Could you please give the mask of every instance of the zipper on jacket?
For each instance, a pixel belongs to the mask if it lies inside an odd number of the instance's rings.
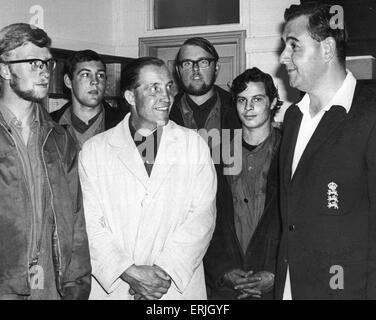
[[[54,198],[50,181],[48,174],[47,166],[45,161],[44,154],[44,147],[50,134],[52,131],[52,129],[50,129],[47,134],[45,139],[42,145],[42,151],[41,155],[43,164],[45,170],[47,183],[50,193],[50,203],[54,218],[54,227],[53,238],[55,233],[56,233],[58,255],[57,260],[58,258],[58,271],[57,269],[58,275],[58,280],[57,278],[58,286],[58,291],[62,290],[61,283],[61,254],[60,243],[58,235],[57,218],[56,213],[54,207]]]

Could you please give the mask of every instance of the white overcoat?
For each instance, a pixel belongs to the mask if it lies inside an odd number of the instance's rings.
[[[168,273],[173,280],[168,293],[161,299],[206,299],[206,291],[202,259],[205,254],[214,230],[216,213],[215,200],[217,184],[215,171],[208,147],[205,141],[194,131],[180,126],[171,121],[164,127],[156,159],[150,178],[147,173],[140,155],[130,134],[129,114],[116,127],[94,137],[85,143],[79,157],[79,170],[82,187],[86,222],[90,248],[93,278],[90,299],[133,299],[129,292],[129,285],[118,277],[132,264],[139,265],[158,265]]]

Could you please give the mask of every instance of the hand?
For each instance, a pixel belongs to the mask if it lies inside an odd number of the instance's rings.
[[[223,278],[224,280],[224,284],[229,287],[236,290],[241,294],[238,298],[240,299],[245,292],[242,289],[238,289],[238,286],[241,285],[247,288],[247,293],[255,297],[260,297],[262,293],[258,290],[251,287],[256,286],[256,281],[258,281],[258,277],[250,278],[252,276],[253,272],[253,271],[246,272],[240,269],[233,269],[225,274]]]
[[[145,299],[152,300],[160,299],[168,290],[171,284],[171,280],[168,274],[162,269],[158,265],[150,266],[144,265],[138,266],[132,265],[121,275],[121,279],[128,283],[130,286],[130,293],[134,295],[137,300]]]
[[[271,291],[274,285],[274,274],[267,271],[260,271],[248,277],[248,282],[237,286],[234,288],[243,292],[237,299],[242,299],[252,296],[250,297],[260,298],[262,293],[263,294],[267,293]],[[254,292],[256,290],[260,291],[260,295],[255,295]],[[253,285],[249,286],[249,284],[250,283]]]

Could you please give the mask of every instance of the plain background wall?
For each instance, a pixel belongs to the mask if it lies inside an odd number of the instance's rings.
[[[242,30],[246,30],[247,34],[246,43],[246,68],[256,66],[272,75],[279,89],[282,100],[286,101],[282,110],[297,98],[297,91],[290,89],[286,80],[286,72],[281,69],[278,59],[281,44],[280,37],[284,9],[294,3],[299,3],[299,0],[240,0],[240,23],[215,26],[190,27],[156,30],[152,30],[152,22],[150,18],[152,13],[152,0],[147,0],[0,0],[1,15],[0,22],[0,28],[15,22],[29,22],[34,15],[29,9],[34,5],[42,6],[44,13],[44,27],[53,41],[53,47],[76,50],[89,48],[104,54],[109,54],[130,57],[138,57],[138,37],[148,37]],[[283,110],[278,116],[277,120],[281,119],[283,115]]]
[[[106,54],[114,54],[116,50],[114,45],[113,32],[112,0],[0,0],[0,28],[12,23],[19,22],[29,23],[34,14],[29,12],[31,7],[35,5],[42,6],[44,13],[44,27],[53,42],[53,47],[76,50],[90,48]]]
[[[116,44],[116,54],[125,56],[134,57],[138,56],[138,39],[141,37],[147,37],[218,32],[240,30],[246,30],[247,35],[246,42],[246,66],[249,68],[256,66],[272,75],[277,86],[278,86],[281,98],[285,102],[276,120],[281,122],[286,107],[298,98],[298,91],[289,88],[286,71],[282,70],[279,61],[279,55],[281,44],[281,29],[283,21],[284,10],[292,4],[299,4],[300,0],[240,0],[240,24],[235,24],[208,26],[176,28],[156,30],[152,29],[152,0],[113,0],[113,5],[114,21],[116,26],[114,29],[114,36]]]

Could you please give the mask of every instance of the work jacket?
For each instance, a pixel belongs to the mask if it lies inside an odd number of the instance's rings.
[[[64,299],[87,299],[90,292],[91,282],[90,276],[91,269],[87,237],[83,210],[81,190],[77,169],[77,150],[71,136],[61,127],[53,122],[44,108],[38,105],[41,123],[39,140],[39,150],[41,150],[41,160],[45,178],[46,197],[43,203],[43,216],[53,216],[52,248],[54,271],[57,290]],[[29,241],[29,216],[32,211],[32,207],[28,191],[16,145],[10,129],[0,114],[0,260],[0,295],[14,294],[23,295],[30,295],[29,268],[30,263],[27,251]]]

